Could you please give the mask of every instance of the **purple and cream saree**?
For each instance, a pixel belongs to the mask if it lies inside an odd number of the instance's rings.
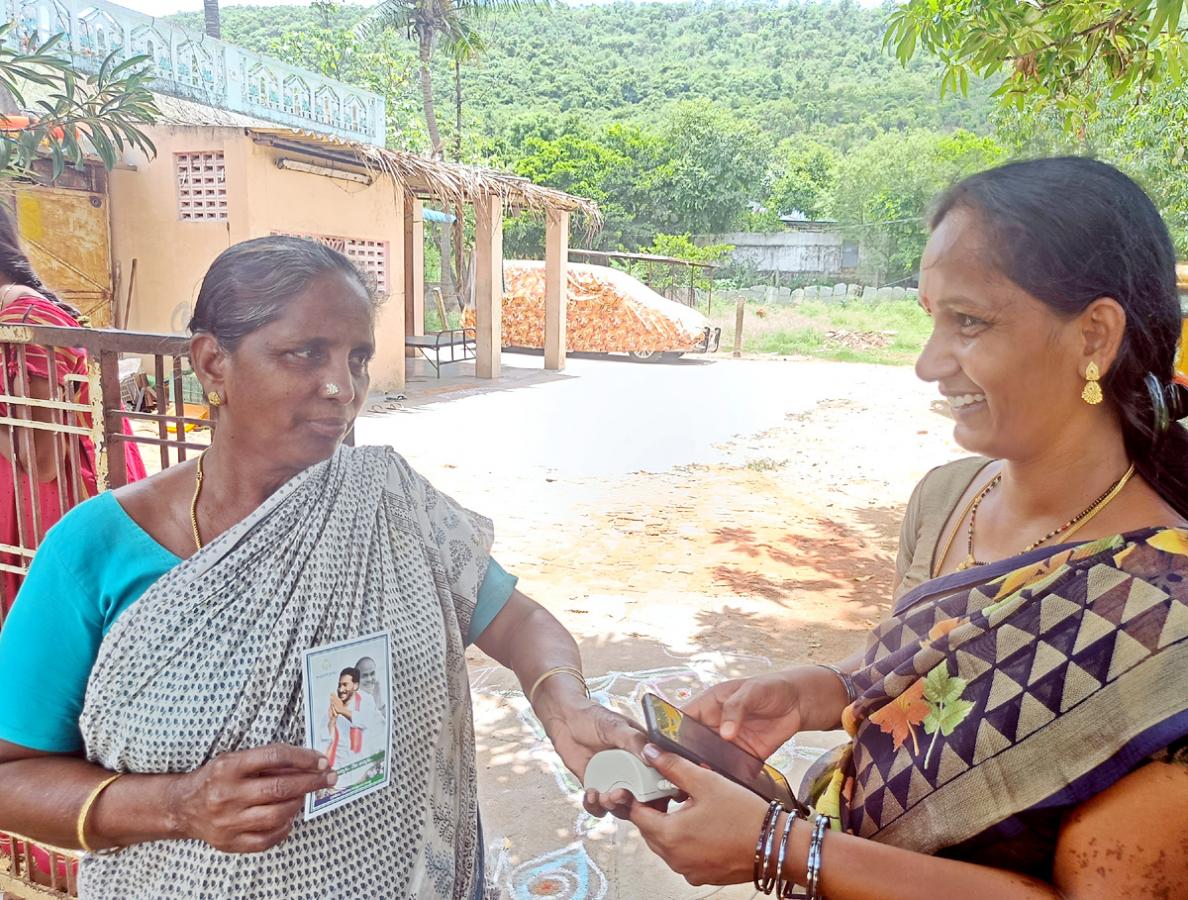
[[[853,740],[815,766],[805,778],[815,805],[845,831],[916,851],[978,857],[977,848],[1009,845],[1028,838],[1052,848],[1061,813],[1099,793],[1188,735],[1188,529],[1149,529],[1082,545],[1045,549],[984,567],[932,580],[900,598],[890,618],[873,631],[854,681],[860,696],[843,714],[843,724]]]

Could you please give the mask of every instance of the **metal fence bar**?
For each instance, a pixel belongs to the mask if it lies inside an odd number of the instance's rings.
[[[99,490],[122,487],[127,483],[126,460],[126,451],[123,444],[111,440],[112,434],[122,434],[123,408],[120,389],[118,353],[112,350],[104,350],[99,353],[100,395],[100,411],[94,421],[104,430],[101,437],[102,447],[96,442],[96,455],[97,469],[100,457],[104,462],[103,471],[105,478],[99,482]]]
[[[28,420],[26,423],[27,429],[22,432],[23,461],[26,471],[20,483],[27,490],[23,492],[19,489],[15,491],[18,501],[18,510],[22,508],[24,496],[28,496],[33,535],[32,539],[34,548],[39,545],[44,534],[41,521],[41,513],[38,494],[39,470],[33,428],[41,424],[33,422],[30,409],[26,405],[17,404],[21,417]],[[28,345],[17,345],[17,387],[20,394],[25,397],[30,397],[30,386],[27,367]]]
[[[167,408],[167,385],[165,379],[165,373],[164,356],[156,355],[154,361],[154,368],[156,392],[156,409],[160,411]],[[168,450],[168,431],[166,421],[158,418],[159,425],[160,451],[160,462],[162,470],[170,465]]]
[[[181,357],[174,356],[173,378],[174,406],[178,420],[175,426],[176,432],[181,438],[184,434],[185,427],[180,420],[185,417],[186,413],[184,401],[184,380]],[[186,457],[184,440],[178,443],[177,448],[179,462],[185,461]]]
[[[21,514],[19,486],[20,471],[17,465],[17,430],[15,421],[6,421],[2,423],[8,440],[8,466],[13,487],[17,539],[22,548],[27,545],[26,524]],[[5,396],[12,395],[10,383],[8,360],[13,347],[5,345],[0,353],[0,379]],[[23,574],[24,568],[18,557],[18,566],[4,562],[1,571],[8,571],[19,566],[19,570],[13,574]],[[2,627],[3,609],[0,607],[0,627]]]
[[[87,495],[82,475],[83,448],[80,436],[76,434],[68,433],[66,438],[68,445],[71,460],[78,460],[80,463],[68,467],[70,475],[70,482],[73,487],[74,502],[78,502]],[[66,398],[72,402],[78,400],[78,392],[75,387],[76,383],[73,379],[68,377],[65,381]]]
[[[0,403],[18,403],[33,408],[38,408],[64,412],[86,413],[91,411],[89,405],[67,400],[51,398],[45,399],[9,394],[0,394]],[[56,392],[56,382],[51,388]]]
[[[66,493],[67,481],[65,475],[65,462],[67,455],[65,444],[67,439],[66,434],[54,434],[53,443],[53,453],[55,473],[54,483],[58,497],[59,509],[65,511],[69,506]],[[60,401],[57,374],[57,349],[51,346],[46,348],[48,363],[50,402]],[[62,411],[51,409],[51,417],[54,424],[60,427],[65,427],[65,415]]]

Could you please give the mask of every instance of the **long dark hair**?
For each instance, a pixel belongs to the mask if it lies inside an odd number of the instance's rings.
[[[315,241],[287,236],[269,236],[250,240],[231,246],[217,257],[204,278],[189,325],[190,333],[211,333],[227,350],[234,350],[241,340],[255,330],[279,318],[288,302],[306,289],[312,279],[328,271],[338,271],[356,280],[367,296],[374,315],[376,303],[364,277],[349,259],[337,250]]]
[[[0,204],[0,275],[6,278],[9,283],[24,285],[35,290],[81,324],[86,324],[86,318],[77,308],[63,300],[47,288],[35,272],[19,241],[19,235],[15,220],[3,204]]]
[[[1188,431],[1176,421],[1188,414],[1188,390],[1174,382],[1174,363],[1181,332],[1181,308],[1177,290],[1174,247],[1167,228],[1155,206],[1139,185],[1114,167],[1083,157],[1062,157],[1009,164],[968,177],[942,195],[932,219],[933,228],[955,207],[970,210],[985,229],[996,269],[1017,285],[1062,316],[1075,317],[1101,296],[1115,299],[1126,311],[1126,327],[1117,358],[1102,379],[1103,392],[1119,411],[1126,448],[1139,473],[1181,516],[1188,517]]]

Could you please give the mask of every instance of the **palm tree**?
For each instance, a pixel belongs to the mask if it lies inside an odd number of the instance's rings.
[[[221,24],[219,0],[203,0],[205,28],[205,33],[209,36],[217,39],[221,37]]]
[[[437,160],[443,157],[443,144],[436,117],[430,67],[434,51],[440,44],[455,61],[464,61],[482,50],[481,38],[477,30],[477,22],[483,15],[526,8],[550,7],[552,0],[380,0],[359,25],[360,32],[369,36],[386,29],[401,29],[419,45],[419,73],[424,114],[431,145],[431,156]]]

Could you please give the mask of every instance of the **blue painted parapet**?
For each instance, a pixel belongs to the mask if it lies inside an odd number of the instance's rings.
[[[29,49],[60,33],[68,35],[61,52],[71,54],[76,66],[84,72],[96,72],[104,59],[114,50],[120,60],[144,54],[153,62],[152,90],[304,130],[333,135],[348,140],[383,146],[386,136],[385,107],[381,96],[134,11],[102,0],[0,0],[7,21],[15,23],[8,40]]]

